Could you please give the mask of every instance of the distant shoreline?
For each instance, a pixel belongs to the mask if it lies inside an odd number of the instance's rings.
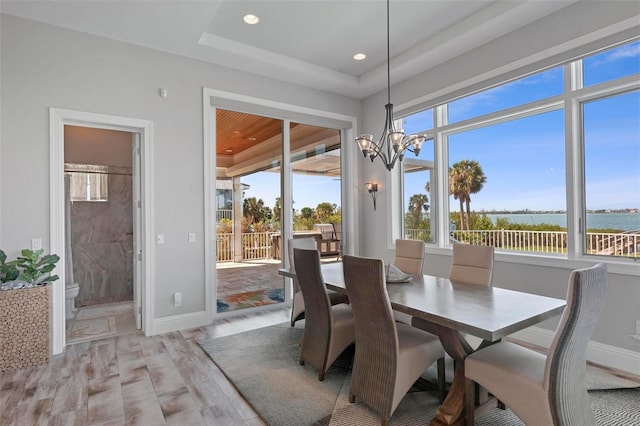
[[[587,212],[586,217],[586,225],[587,229],[605,229],[625,231],[635,231],[640,230],[640,212],[626,211],[617,212]],[[517,224],[538,226],[543,224],[550,225],[555,225],[566,229],[567,223],[567,213],[540,213],[528,212],[526,213],[482,213],[496,225],[498,219],[506,219],[512,224]]]
[[[471,214],[489,214],[493,215],[498,214],[566,214],[566,210],[528,210],[495,210],[487,211],[483,210],[479,211],[472,211]],[[593,214],[629,213],[634,214],[640,213],[640,208],[626,208],[624,209],[606,209],[586,210],[586,213]]]

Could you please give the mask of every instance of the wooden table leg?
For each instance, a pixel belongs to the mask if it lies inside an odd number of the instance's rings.
[[[461,334],[455,330],[439,326],[438,329],[438,335],[445,350],[455,361],[454,379],[444,402],[439,408],[431,422],[431,426],[450,425],[464,425],[465,420],[464,413],[465,380],[464,367],[464,358],[474,351]]]

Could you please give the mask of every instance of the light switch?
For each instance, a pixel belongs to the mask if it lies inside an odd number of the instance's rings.
[[[164,244],[165,242],[165,238],[164,234],[157,234],[157,238],[156,240],[157,244]]]
[[[34,250],[38,250],[42,248],[42,240],[39,238],[33,238],[31,242],[31,249]]]
[[[194,243],[196,240],[196,234],[192,232],[188,233],[188,242],[190,243]]]

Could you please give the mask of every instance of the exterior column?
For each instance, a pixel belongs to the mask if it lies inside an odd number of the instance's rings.
[[[243,260],[242,239],[241,233],[242,233],[241,223],[243,215],[243,190],[240,177],[234,177],[232,183],[233,181],[233,262],[240,262]]]

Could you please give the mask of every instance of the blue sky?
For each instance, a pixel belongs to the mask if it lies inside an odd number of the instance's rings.
[[[449,152],[450,164],[463,159],[471,159],[479,161],[488,180],[482,191],[472,196],[471,208],[475,210],[527,209],[532,210],[566,210],[564,111],[558,110],[514,121],[453,135],[449,138]],[[586,182],[587,209],[640,208],[640,94],[635,92],[610,99],[590,103],[585,106]],[[449,103],[449,120],[454,122],[563,93],[563,69],[556,68]],[[584,59],[584,81],[587,86],[640,72],[640,41]],[[296,175],[293,179],[294,208],[315,207],[319,202],[326,201],[340,205],[340,181],[330,178]],[[272,208],[280,191],[279,174],[265,172],[243,177],[242,181],[252,186],[246,193],[247,197],[261,198]],[[432,113],[428,111],[407,118],[404,125],[407,134],[433,129]],[[424,192],[424,185],[429,176],[424,172],[408,175],[405,180],[405,208],[411,195]],[[433,160],[433,143],[425,142],[420,158]],[[452,199],[451,211],[458,211],[458,202]],[[357,161],[369,161],[358,156]]]
[[[293,207],[298,211],[304,207],[309,207],[314,209],[321,202],[329,202],[340,206],[340,180],[329,177],[302,175],[294,175],[292,179],[292,196],[294,203]],[[275,199],[280,196],[280,173],[259,172],[242,178],[242,182],[248,184],[252,187],[245,192],[245,197],[251,197],[262,198],[266,205],[272,208],[275,204]]]
[[[564,110],[557,110],[518,120],[453,135],[449,138],[449,165],[463,159],[478,160],[488,180],[482,191],[472,196],[472,210],[528,209],[533,210],[566,210]],[[585,105],[586,191],[587,209],[640,208],[640,94],[635,92],[610,99],[591,102]],[[452,123],[562,93],[563,79],[562,68],[557,68],[456,101],[449,104],[449,118]],[[630,45],[586,59],[584,63],[585,86],[640,72],[640,41]],[[427,112],[406,119],[405,132],[413,133],[433,128],[433,120]],[[405,180],[405,208],[411,195],[422,192],[427,175],[411,174]],[[433,159],[433,144],[423,147],[420,158]],[[458,201],[451,199],[451,211],[458,211]]]

